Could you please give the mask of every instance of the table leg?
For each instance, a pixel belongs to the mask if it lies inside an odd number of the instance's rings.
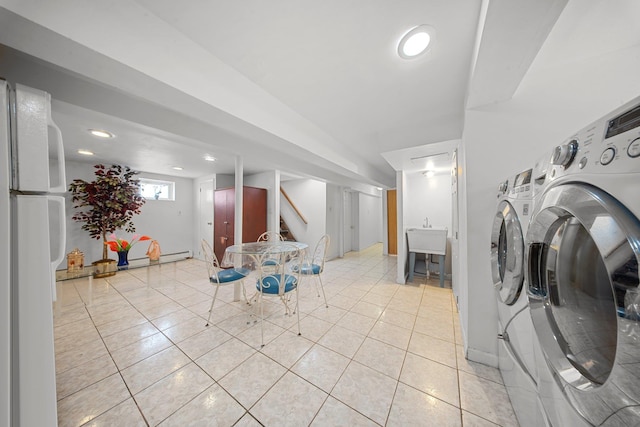
[[[240,301],[242,294],[241,288],[242,284],[242,282],[236,282],[234,285],[234,301]]]

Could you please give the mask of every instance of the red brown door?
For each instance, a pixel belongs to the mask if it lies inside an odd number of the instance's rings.
[[[258,237],[267,230],[267,190],[261,188],[243,187],[243,203],[244,207],[243,214],[243,243],[257,241]]]
[[[235,216],[235,188],[215,190],[214,201],[214,251],[219,261],[222,261],[226,248],[234,244]],[[242,228],[243,236],[242,241],[243,243],[256,241],[259,236],[267,230],[267,190],[265,189],[250,187],[243,187],[243,224]]]

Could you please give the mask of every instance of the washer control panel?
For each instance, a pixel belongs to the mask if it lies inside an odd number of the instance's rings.
[[[577,173],[623,173],[640,172],[640,97],[636,99],[583,129],[554,149],[548,175],[550,179],[556,179],[560,177]]]

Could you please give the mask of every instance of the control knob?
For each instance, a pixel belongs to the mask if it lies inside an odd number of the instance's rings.
[[[555,148],[552,159],[552,164],[562,166],[566,168],[571,164],[577,153],[578,149],[578,142],[575,138],[566,144],[558,146]]]
[[[508,187],[508,181],[503,181],[505,182],[501,182],[498,187],[498,192],[503,194],[507,191]]]

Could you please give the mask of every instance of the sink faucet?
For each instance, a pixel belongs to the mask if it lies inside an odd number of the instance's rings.
[[[425,221],[423,225],[423,228],[430,228],[429,222],[429,218],[427,217],[425,217]]]

